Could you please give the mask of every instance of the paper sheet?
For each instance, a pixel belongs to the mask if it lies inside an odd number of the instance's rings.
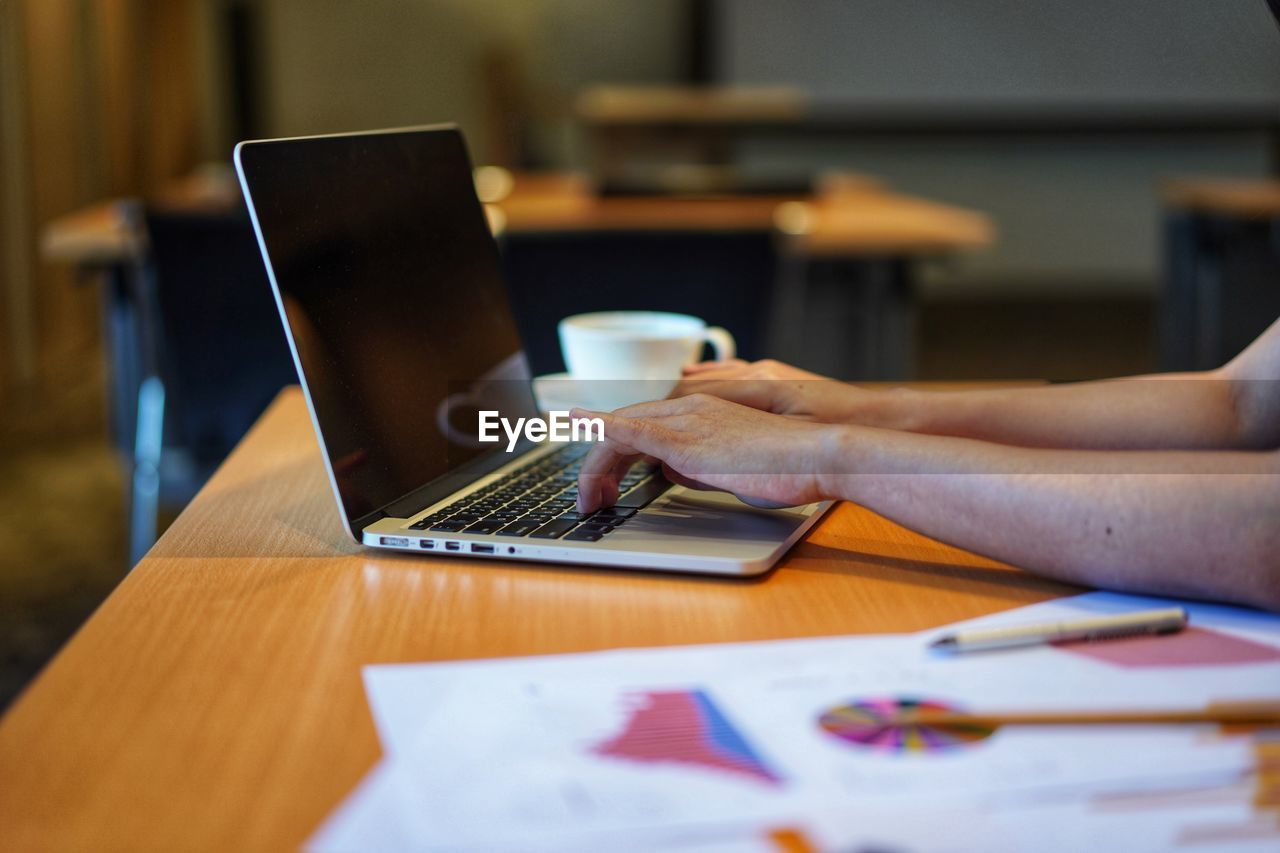
[[[1240,826],[1249,809],[1239,800],[1156,813],[1100,814],[1088,805],[1100,794],[1238,786],[1252,759],[1246,739],[1222,737],[1213,727],[1014,728],[971,740],[933,731],[911,744],[874,743],[855,716],[879,700],[920,699],[973,710],[1056,708],[1199,707],[1210,701],[1276,696],[1280,689],[1280,619],[1240,608],[1192,604],[1192,625],[1208,634],[1173,654],[1132,647],[1119,656],[1048,647],[949,657],[926,652],[930,631],[915,635],[823,638],[435,664],[366,667],[364,680],[387,758],[312,840],[312,849],[629,849],[770,849],[766,833],[779,827],[802,827],[826,847],[890,842],[922,849],[981,849],[984,839],[1020,847],[1036,831],[1067,848],[1099,839],[1124,842],[1127,849],[1169,849],[1198,807],[1204,827]],[[984,617],[966,624],[993,626],[1169,606],[1164,600],[1096,593]],[[981,814],[957,839],[928,834],[909,815]],[[1210,835],[1222,849],[1249,849],[1249,833]],[[1162,841],[1143,848],[1128,841],[1149,837]]]
[[[500,825],[523,837],[560,834],[575,828],[603,829],[665,825],[755,815],[783,823],[823,804],[911,801],[939,805],[962,800],[976,804],[1035,798],[1070,798],[1088,795],[1104,783],[1136,789],[1182,779],[1228,781],[1250,761],[1247,741],[1219,737],[1213,727],[1008,728],[973,743],[869,746],[836,738],[818,724],[823,714],[855,702],[906,697],[935,700],[958,707],[1086,708],[1196,704],[1184,686],[1157,682],[1135,689],[1133,676],[1072,657],[1014,668],[990,655],[939,659],[924,652],[918,636],[850,638],[811,654],[735,669],[695,654],[692,669],[671,658],[657,681],[643,654],[618,655],[603,669],[593,662],[581,673],[556,662],[550,673],[534,658],[501,675],[459,673],[422,719],[418,738],[402,759],[415,768],[401,792],[420,833],[480,838]]]

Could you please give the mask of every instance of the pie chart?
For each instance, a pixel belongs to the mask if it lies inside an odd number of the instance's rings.
[[[818,727],[831,736],[855,748],[884,753],[940,753],[978,744],[994,734],[995,727],[963,723],[927,724],[923,725],[899,720],[899,715],[909,715],[914,711],[954,712],[961,710],[943,701],[910,697],[881,697],[856,700],[827,709],[818,718]]]

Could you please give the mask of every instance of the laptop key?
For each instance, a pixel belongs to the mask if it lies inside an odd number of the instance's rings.
[[[495,533],[502,528],[505,524],[504,520],[494,519],[485,519],[472,524],[463,532],[483,534],[491,534]]]
[[[554,539],[559,538],[569,531],[573,529],[575,522],[563,519],[556,519],[546,523],[531,534],[531,538],[537,538]]]
[[[498,530],[496,535],[515,536],[526,536],[539,528],[542,525],[536,521],[529,521],[525,519],[519,519]]]
[[[585,530],[580,528],[572,531],[563,537],[565,540],[594,542],[600,540],[603,534],[597,531],[589,530]]]
[[[596,519],[608,519],[612,521],[618,521],[629,518],[635,515],[637,511],[635,508],[619,506],[605,508],[598,510],[595,514]]]
[[[580,530],[586,530],[602,534],[610,532],[613,528],[610,524],[598,523],[593,519],[590,521],[582,523],[579,527]]]
[[[435,531],[456,532],[463,530],[468,524],[464,522],[456,522],[452,520],[447,520],[433,525],[430,529]]]

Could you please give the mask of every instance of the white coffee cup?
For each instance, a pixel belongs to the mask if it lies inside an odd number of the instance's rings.
[[[734,358],[736,347],[732,335],[721,327],[710,327],[698,317],[674,313],[646,311],[614,311],[574,315],[561,320],[558,326],[563,358],[574,380],[658,380],[674,382],[680,378],[682,367],[699,361],[704,344],[710,344],[718,361]]]

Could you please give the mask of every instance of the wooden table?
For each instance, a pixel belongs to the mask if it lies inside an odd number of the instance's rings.
[[[610,648],[874,632],[912,631],[1064,595],[1076,590],[920,537],[853,505],[840,505],[766,577],[744,580],[446,559],[361,550],[342,533],[301,394],[286,390],[187,510],[8,712],[0,725],[0,838],[9,850],[216,850],[287,849],[305,839],[375,763],[380,753],[360,679],[363,664],[570,652]]]
[[[799,241],[797,249],[827,256],[936,255],[990,247],[996,238],[991,219],[981,213],[896,192],[869,178],[842,176],[817,193],[701,196],[600,196],[587,179],[572,173],[519,173],[509,176],[510,185],[489,203],[497,229],[512,232],[678,230],[774,230]],[[146,246],[136,222],[116,199],[93,205],[52,221],[41,235],[41,251],[45,259],[88,267],[138,261]],[[168,187],[155,204],[184,209],[225,209],[239,202],[239,190],[230,171],[210,167]],[[802,216],[796,207],[797,202],[808,208]]]
[[[1280,216],[1280,180],[1269,179],[1209,178],[1173,178],[1163,182],[1160,189],[1165,206],[1204,213],[1229,215],[1244,219],[1270,220]]]
[[[739,230],[776,231],[788,242],[787,251],[837,258],[896,255],[919,257],[988,248],[995,242],[995,230],[990,218],[979,212],[900,193],[867,176],[836,173],[826,178],[814,193],[600,196],[582,176],[562,173],[513,175],[509,190],[489,204],[491,221],[501,231],[524,233],[550,231]]]
[[[827,375],[866,379],[904,379],[914,375],[915,274],[920,262],[988,248],[995,243],[996,231],[989,217],[979,212],[900,193],[867,176],[841,174],[821,181],[813,193],[784,194],[600,196],[584,178],[561,174],[522,174],[509,178],[505,193],[496,193],[488,209],[495,232],[508,235],[509,245],[525,236],[552,233],[590,239],[595,235],[623,232],[752,232],[771,242],[778,269],[768,300],[772,310],[764,353]]]
[[[768,301],[773,309],[763,353],[827,375],[866,379],[904,379],[914,375],[915,275],[919,262],[991,247],[996,230],[986,214],[900,193],[867,176],[845,174],[826,178],[812,193],[782,194],[600,196],[583,177],[561,174],[522,174],[507,179],[506,193],[496,193],[488,209],[495,232],[506,235],[510,247],[524,236],[552,233],[590,239],[596,235],[624,232],[729,232],[754,233],[771,242],[778,269]]]

